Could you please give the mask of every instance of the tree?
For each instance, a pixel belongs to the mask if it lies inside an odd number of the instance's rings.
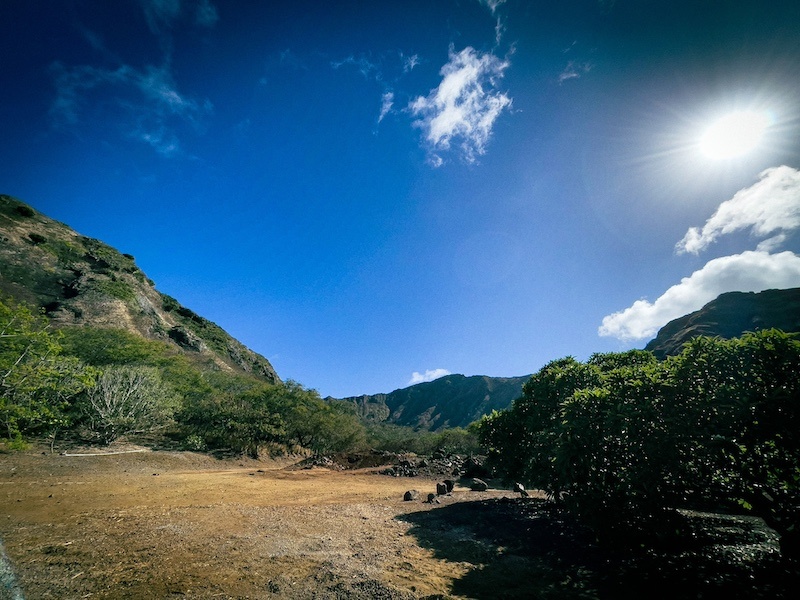
[[[59,429],[69,424],[68,408],[73,400],[81,391],[93,385],[96,371],[86,367],[76,358],[61,356],[62,349],[59,343],[59,334],[51,332],[45,316],[9,299],[0,301],[0,420],[5,438],[21,443],[24,435],[47,433],[54,437]]]
[[[497,469],[508,477],[520,478],[547,492],[600,533],[623,529],[625,535],[642,528],[658,527],[674,508],[690,503],[710,507],[740,505],[759,514],[782,535],[781,545],[794,554],[800,547],[800,342],[783,332],[770,329],[731,340],[698,337],[686,345],[681,354],[660,363],[643,351],[594,355],[585,365],[568,358],[548,364],[530,379],[510,410],[487,416],[477,427],[483,442],[488,445]]]
[[[514,401],[511,409],[504,411],[495,411],[480,421],[477,427],[482,444],[488,449],[490,461],[509,479],[521,481],[531,486],[548,491],[554,497],[560,496],[560,487],[554,471],[553,457],[560,432],[559,410],[562,403],[572,397],[577,390],[598,385],[600,380],[599,368],[579,363],[571,356],[547,364],[523,385],[523,396]]]
[[[296,382],[290,380],[284,384],[281,398],[288,440],[317,453],[344,451],[357,448],[364,445],[366,438],[365,428],[358,418],[352,404],[344,402],[324,402],[316,390],[305,388]]]
[[[108,444],[122,435],[130,432],[147,430],[165,423],[175,409],[175,398],[161,380],[158,370],[152,367],[136,366],[114,366],[106,369],[98,379],[95,386],[87,390],[81,405],[81,412],[90,431],[103,443]]]

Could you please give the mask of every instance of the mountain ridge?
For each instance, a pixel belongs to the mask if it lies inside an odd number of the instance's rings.
[[[530,375],[514,377],[493,377],[482,375],[467,376],[460,374],[450,374],[431,381],[416,384],[387,393],[353,396],[338,400],[354,403],[358,415],[366,421],[381,422],[434,431],[450,427],[465,427],[482,416],[496,410],[508,408],[514,400],[521,395],[522,385],[529,379]]]
[[[702,335],[729,339],[740,336],[746,332],[772,328],[777,328],[789,333],[800,332],[800,288],[765,290],[761,292],[744,292],[734,291],[721,294],[698,310],[673,320],[662,327],[654,339],[647,343],[645,350],[651,351],[660,359],[679,353],[683,345],[692,338]]]
[[[99,240],[81,235],[65,224],[50,218],[12,196],[0,194],[0,294],[42,309],[55,328],[84,327],[122,329],[147,339],[160,340],[177,347],[183,352],[218,369],[248,373],[271,383],[279,383],[280,379],[269,361],[234,338],[215,323],[202,317],[170,296],[157,290],[154,283],[136,264],[133,256],[121,252]]]

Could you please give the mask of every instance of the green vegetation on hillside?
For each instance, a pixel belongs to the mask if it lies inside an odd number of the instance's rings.
[[[25,437],[63,433],[105,443],[132,432],[161,432],[194,449],[226,449],[256,456],[263,447],[308,449],[319,453],[364,448],[366,431],[349,403],[323,401],[316,392],[293,382],[271,384],[252,374],[221,370],[217,364],[199,356],[191,357],[168,342],[149,340],[124,330],[73,326],[57,332],[51,329],[47,318],[26,306],[9,300],[0,301],[0,423],[0,440],[20,446]]]
[[[68,410],[80,393],[94,385],[97,372],[81,363],[77,358],[63,355],[59,335],[50,331],[48,319],[25,306],[6,301],[0,301],[0,428],[0,438],[13,445],[23,444],[23,435],[39,434],[54,435],[57,430],[69,424]]]

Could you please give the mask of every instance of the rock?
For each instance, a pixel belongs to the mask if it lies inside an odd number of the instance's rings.
[[[483,457],[470,456],[463,464],[462,468],[465,477],[487,477],[491,475],[489,469],[485,466]]]
[[[441,495],[445,495],[449,492],[448,491],[446,484],[442,483],[437,483],[436,486],[436,495],[441,496]]]
[[[484,481],[475,477],[472,481],[470,486],[472,491],[486,491],[488,488],[488,484]]]
[[[451,479],[447,479],[443,481],[447,489],[447,493],[451,493],[453,490],[455,485],[455,481]]]
[[[405,501],[412,501],[418,499],[420,493],[416,490],[409,490],[405,492],[403,499]]]

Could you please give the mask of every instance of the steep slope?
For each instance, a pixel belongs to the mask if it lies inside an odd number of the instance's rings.
[[[789,332],[800,332],[800,288],[778,290],[776,289],[763,291],[759,293],[747,292],[736,292],[724,293],[697,311],[671,321],[660,330],[655,338],[646,345],[645,349],[651,351],[660,358],[679,353],[683,344],[694,337],[702,335],[717,336],[728,339],[741,336],[744,332],[772,328],[777,328]]]
[[[133,256],[122,253],[100,241],[80,235],[67,226],[42,215],[29,206],[7,195],[0,195],[0,294],[43,308],[55,327],[87,327],[123,329],[149,339],[163,340],[175,345],[199,360],[212,363],[224,370],[248,372],[271,382],[281,381],[267,359],[244,346],[218,326],[183,306],[176,300],[156,290],[153,282],[136,265]]]
[[[448,427],[464,427],[491,411],[508,408],[514,400],[521,395],[522,386],[531,376],[510,377],[466,376],[457,374],[442,377],[433,381],[417,384],[385,394],[356,396],[342,399],[354,403],[360,416],[364,419],[430,430],[437,430]]]

